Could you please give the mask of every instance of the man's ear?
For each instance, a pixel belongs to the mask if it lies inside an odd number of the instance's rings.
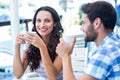
[[[95,26],[94,29],[97,30],[101,27],[101,23],[102,23],[100,18],[96,18],[94,21],[93,25]]]

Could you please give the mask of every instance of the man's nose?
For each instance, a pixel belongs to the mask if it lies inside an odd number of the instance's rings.
[[[81,30],[83,31],[83,26],[81,26],[80,29]]]

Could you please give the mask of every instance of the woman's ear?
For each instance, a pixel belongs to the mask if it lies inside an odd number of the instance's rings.
[[[56,22],[53,26],[55,27],[56,26]]]

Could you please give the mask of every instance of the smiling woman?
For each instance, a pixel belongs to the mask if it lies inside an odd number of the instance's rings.
[[[58,14],[54,9],[54,8],[47,6],[43,6],[39,8],[38,8],[33,18],[33,26],[32,31],[36,32],[36,34],[35,34],[31,32],[26,32],[26,34],[19,33],[16,37],[15,48],[14,61],[13,66],[14,74],[16,78],[21,78],[25,71],[28,66],[30,67],[30,72],[34,72],[38,73],[41,78],[41,76],[47,79],[54,80],[62,80],[62,65],[60,57],[56,54],[55,50],[58,43],[59,43],[59,39],[61,35],[60,30],[63,32],[63,29],[60,22],[60,18]],[[28,42],[27,45],[28,44],[27,48],[23,50],[23,53],[21,58],[20,51],[20,47],[22,44],[26,44],[26,41]],[[27,37],[24,36],[27,34]]]

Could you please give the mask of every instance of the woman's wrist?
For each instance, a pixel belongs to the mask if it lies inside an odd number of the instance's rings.
[[[15,48],[20,48],[20,44],[15,44]]]
[[[47,49],[47,47],[48,46],[44,45],[41,47],[42,46],[38,47],[38,48],[43,51],[46,51]]]

